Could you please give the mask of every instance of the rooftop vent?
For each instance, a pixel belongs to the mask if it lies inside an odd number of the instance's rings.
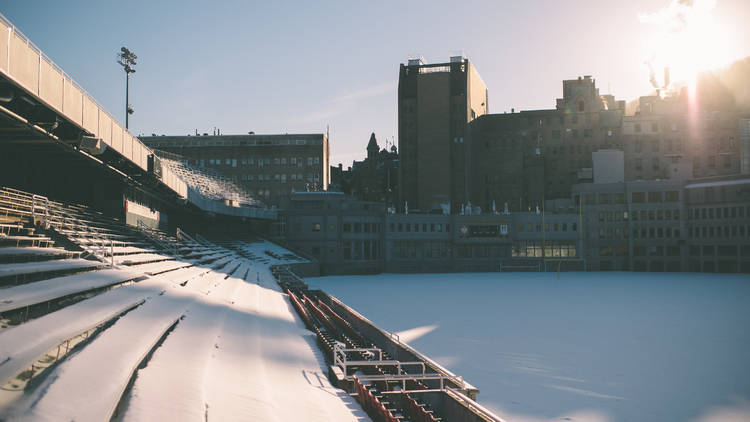
[[[462,55],[455,55],[450,57],[450,62],[453,63],[460,63],[464,61],[465,60],[465,56],[461,54]]]
[[[426,63],[423,57],[421,56],[414,57],[410,56],[408,59],[408,66],[417,66],[426,64]]]

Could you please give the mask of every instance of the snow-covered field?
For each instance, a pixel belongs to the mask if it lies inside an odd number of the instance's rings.
[[[481,389],[477,400],[510,421],[580,421],[729,422],[750,421],[750,275],[601,273],[562,273],[559,281],[553,273],[458,274],[347,276],[306,279],[312,287],[318,287],[344,301],[383,329],[401,333],[401,338]]]

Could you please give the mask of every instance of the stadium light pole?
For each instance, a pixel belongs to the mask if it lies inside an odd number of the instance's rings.
[[[126,107],[126,117],[125,121],[127,130],[129,126],[129,115],[133,114],[134,110],[129,103],[129,74],[137,72],[134,67],[137,63],[137,56],[126,47],[122,47],[120,53],[118,53],[119,60],[116,62],[123,67],[126,74],[126,99],[125,103]]]

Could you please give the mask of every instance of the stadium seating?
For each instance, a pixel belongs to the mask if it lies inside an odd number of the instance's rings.
[[[217,171],[209,167],[201,167],[190,165],[184,157],[163,151],[155,150],[155,153],[159,158],[164,166],[165,165],[182,179],[187,185],[201,193],[200,194],[209,199],[222,201],[226,200],[235,201],[241,206],[256,207],[265,207],[265,205],[260,201],[251,197],[251,195],[232,181]]]
[[[86,206],[57,202],[41,196],[9,188],[0,188],[0,333],[4,334],[1,350],[9,360],[0,367],[0,388],[22,389],[27,382],[92,334],[116,319],[124,312],[143,303],[145,296],[161,283],[185,285],[188,281],[206,276],[224,278],[231,274],[245,279],[249,273],[249,267],[241,265],[244,259],[227,248],[207,242],[201,243],[184,234],[179,240],[175,235],[151,229],[147,231],[130,226],[117,219],[108,217]],[[140,289],[119,289],[135,283],[144,286]],[[123,294],[100,295],[115,289]]]

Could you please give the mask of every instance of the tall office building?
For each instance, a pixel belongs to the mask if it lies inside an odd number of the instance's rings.
[[[403,209],[407,203],[410,210],[432,211],[448,204],[454,211],[469,201],[471,158],[467,124],[478,117],[488,113],[488,95],[486,86],[470,61],[462,56],[453,56],[448,63],[427,64],[421,59],[410,59],[406,65],[400,64],[398,99],[399,141],[400,165],[399,169],[400,199],[399,209]]]

